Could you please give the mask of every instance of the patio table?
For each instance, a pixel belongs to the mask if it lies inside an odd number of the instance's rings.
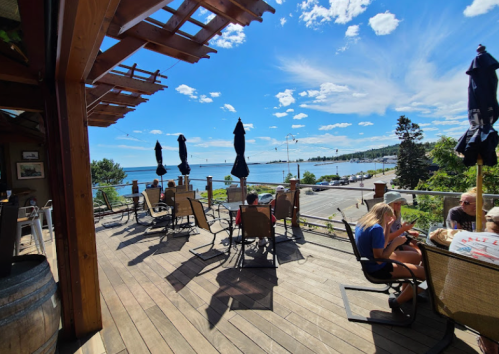
[[[230,238],[232,241],[233,237],[233,233],[234,227],[233,222],[234,224],[233,216],[237,215],[237,213],[241,204],[241,202],[237,201],[239,202],[230,202],[222,203],[221,205],[227,209],[229,213],[229,226]],[[249,244],[255,241],[253,240],[246,240],[245,244]],[[236,243],[242,243],[241,238],[237,239],[239,240],[235,240]]]
[[[134,212],[136,220],[136,223],[139,225],[145,226],[149,226],[148,224],[144,224],[139,221],[138,216],[138,203],[139,205],[138,199],[136,203],[134,200]],[[133,198],[139,198],[143,195],[140,193],[131,193],[133,194],[128,194],[123,196],[123,197],[132,199]],[[127,222],[128,224],[128,219]]]

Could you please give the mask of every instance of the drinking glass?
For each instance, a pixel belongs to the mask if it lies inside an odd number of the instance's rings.
[[[8,190],[6,191],[7,199],[9,199],[12,193],[12,190]]]
[[[452,220],[447,220],[446,223],[448,229],[455,229],[457,225],[457,222]]]

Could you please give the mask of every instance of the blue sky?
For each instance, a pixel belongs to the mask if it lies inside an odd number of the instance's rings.
[[[442,135],[458,138],[467,130],[467,97],[468,77],[465,73],[475,55],[479,43],[487,46],[487,51],[499,60],[499,0],[420,0],[416,1],[386,0],[309,0],[304,1],[268,0],[277,13],[264,13],[262,23],[254,22],[246,28],[229,25],[220,37],[212,38],[209,46],[219,51],[193,65],[142,49],[124,63],[151,71],[159,70],[169,78],[161,80],[168,88],[149,97],[148,101],[108,128],[89,127],[90,159],[111,158],[125,167],[155,165],[154,145],[157,139],[162,145],[165,164],[179,164],[177,136],[180,132],[186,136],[190,164],[234,162],[233,130],[240,116],[246,128],[246,154],[250,162],[263,162],[286,158],[286,136],[288,136],[290,159],[335,155],[336,148],[342,154],[390,145],[399,142],[394,132],[398,116],[405,115],[423,128],[426,141],[435,141]],[[203,22],[209,21],[210,11],[198,11],[192,16]],[[164,11],[151,17],[166,22],[169,15]],[[106,38],[102,46],[104,50],[116,42]],[[176,0],[169,5],[176,9],[182,1]],[[195,34],[194,26],[185,30]]]

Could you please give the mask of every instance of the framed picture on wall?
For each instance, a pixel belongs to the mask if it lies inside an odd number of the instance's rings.
[[[23,151],[22,154],[22,159],[25,160],[38,160],[39,158],[39,152],[37,151]]]
[[[35,179],[44,178],[44,167],[43,162],[17,162],[17,179]]]

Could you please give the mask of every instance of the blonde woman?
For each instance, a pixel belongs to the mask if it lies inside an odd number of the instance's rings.
[[[399,246],[405,243],[408,239],[404,236],[398,236],[389,242],[390,227],[394,220],[394,213],[392,208],[386,203],[378,203],[366,214],[358,221],[355,232],[355,239],[360,255],[371,259],[395,259],[403,263],[406,267],[388,262],[379,262],[365,263],[364,268],[369,274],[376,278],[385,279],[411,277],[409,269],[413,272],[416,277],[421,280],[425,279],[424,268],[418,265],[407,263],[402,255],[396,255],[394,251]],[[411,287],[404,283],[401,294],[396,298],[389,298],[389,305],[392,309],[400,307],[400,304],[412,299],[412,294]]]

